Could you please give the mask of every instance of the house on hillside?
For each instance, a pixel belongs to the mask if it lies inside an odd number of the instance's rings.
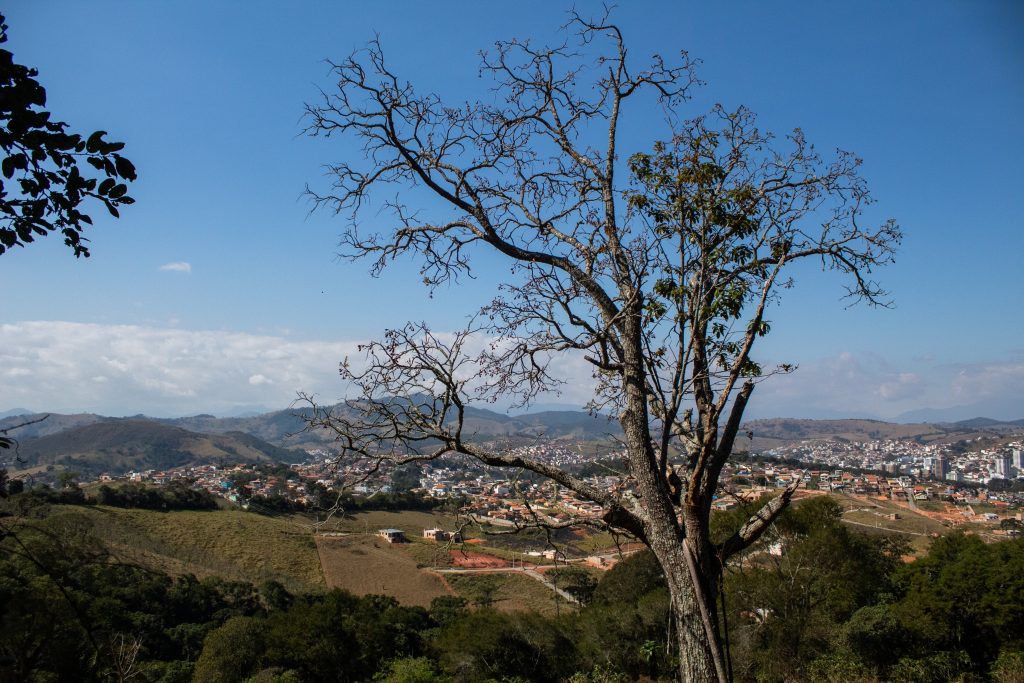
[[[611,556],[606,557],[600,556],[588,556],[585,560],[585,564],[590,567],[607,570],[613,568],[618,561],[618,558]]]
[[[380,529],[377,535],[383,538],[390,543],[403,543],[407,541],[402,530],[390,528],[385,529]]]
[[[439,528],[435,528],[431,529],[424,529],[423,536],[426,539],[433,540],[437,542],[445,542],[452,541],[458,543],[462,542],[461,534],[457,532],[453,533]]]

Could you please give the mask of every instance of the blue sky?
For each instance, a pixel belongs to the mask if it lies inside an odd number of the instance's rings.
[[[324,58],[341,59],[379,34],[392,67],[422,90],[434,90],[455,102],[481,96],[487,84],[478,78],[477,53],[499,39],[559,40],[570,3],[390,2],[91,2],[15,0],[6,4],[10,48],[18,62],[37,67],[54,115],[78,131],[107,130],[140,169],[132,206],[115,222],[94,211],[93,258],[76,260],[56,236],[4,255],[0,261],[0,408],[166,415],[281,408],[301,389],[335,399],[345,392],[336,378],[337,362],[360,342],[409,319],[430,321],[436,329],[456,329],[491,293],[503,270],[489,267],[473,285],[443,289],[429,296],[411,262],[373,280],[364,266],[335,259],[340,218],[310,212],[302,193],[305,184],[324,187],[320,165],[359,153],[345,141],[302,138],[302,105],[330,84]],[[753,108],[765,128],[783,133],[799,125],[820,150],[850,149],[864,158],[863,173],[876,195],[875,218],[896,217],[906,235],[897,263],[879,274],[897,302],[894,309],[844,308],[837,279],[808,271],[772,314],[773,331],[759,350],[762,360],[797,362],[799,372],[758,387],[751,416],[872,416],[891,418],[927,408],[933,420],[986,415],[1008,419],[1024,417],[1024,331],[1022,269],[1024,221],[1018,208],[1024,176],[1024,5],[1018,2],[712,3],[629,2],[613,14],[637,58],[685,50],[704,61],[699,74],[707,83],[688,106],[695,113],[714,101]],[[626,111],[622,152],[646,150],[660,129],[656,111]],[[578,404],[584,397],[574,388],[551,403]],[[578,2],[580,11],[597,10],[596,3]]]

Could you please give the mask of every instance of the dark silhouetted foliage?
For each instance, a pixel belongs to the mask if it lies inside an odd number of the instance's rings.
[[[162,487],[147,486],[139,483],[125,483],[113,488],[105,484],[100,486],[95,497],[95,504],[126,508],[136,508],[156,510],[217,510],[217,501],[209,491],[194,489],[181,480],[175,480]]]
[[[103,204],[112,216],[119,217],[119,207],[134,203],[124,183],[136,180],[136,169],[130,161],[118,153],[124,147],[124,143],[104,141],[106,131],[97,131],[85,136],[69,132],[67,123],[51,120],[51,113],[46,110],[46,91],[36,79],[37,70],[16,63],[10,50],[0,49],[0,145],[5,155],[0,166],[0,254],[15,246],[23,246],[48,233],[60,232],[76,256],[90,256],[82,231],[94,221],[79,208],[87,200],[95,200]],[[7,42],[7,26],[0,14],[0,44]]]

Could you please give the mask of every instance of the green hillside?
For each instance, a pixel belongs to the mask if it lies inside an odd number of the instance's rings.
[[[960,428],[956,426],[932,424],[902,424],[864,419],[820,420],[784,418],[754,420],[744,423],[740,428],[754,437],[749,446],[750,450],[757,451],[789,446],[804,441],[835,441],[912,440],[922,443],[948,443],[962,439],[995,434],[973,427]]]
[[[55,513],[84,515],[92,524],[96,533],[118,560],[173,574],[193,574],[199,577],[216,576],[258,584],[268,580],[278,581],[294,592],[323,589],[325,585],[311,528],[296,520],[262,516],[238,510],[156,512],[147,510],[76,506],[58,508]]]
[[[131,470],[164,469],[190,464],[226,462],[264,462],[293,461],[298,457],[294,451],[281,448],[244,433],[206,435],[145,419],[125,419],[104,421],[70,428],[50,435],[22,440],[18,453],[18,469],[26,469],[42,465],[60,465],[86,474],[119,473]]]

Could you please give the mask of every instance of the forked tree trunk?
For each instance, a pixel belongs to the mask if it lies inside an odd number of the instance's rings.
[[[629,459],[631,471],[636,481],[638,496],[642,502],[646,542],[659,561],[668,585],[679,647],[681,681],[701,683],[706,681],[726,683],[727,679],[715,623],[715,604],[716,574],[700,564],[700,560],[690,552],[677,521],[677,511],[668,495],[663,471],[659,468],[651,446],[646,400],[643,391],[639,312],[632,317],[634,333],[624,340],[626,409],[619,416],[628,450],[635,455]],[[698,549],[704,547],[701,533],[704,528],[697,522],[701,511],[696,507],[690,511],[693,527],[686,531],[696,537]],[[694,582],[695,574],[704,585],[697,587]]]

